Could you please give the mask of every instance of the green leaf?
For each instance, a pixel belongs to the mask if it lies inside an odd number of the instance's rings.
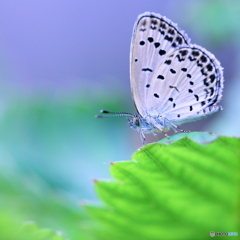
[[[220,232],[239,232],[239,182],[240,139],[223,137],[216,137],[206,133],[177,134],[173,137],[162,140],[166,144],[155,143],[145,146],[134,153],[131,161],[116,162],[111,164],[111,173],[115,180],[111,181],[96,181],[96,191],[103,202],[103,206],[98,206],[91,204],[85,206],[92,218],[96,219],[98,223],[95,227],[95,233],[96,239],[132,239],[144,240],[175,239],[209,239],[211,231]],[[196,142],[210,142],[206,144],[200,144]]]
[[[197,143],[203,143],[201,144],[209,143],[217,139],[217,136],[215,134],[206,132],[188,132],[190,133],[185,133],[175,134],[175,135],[164,138],[163,139],[159,141],[159,143],[168,144],[175,142],[186,137],[191,140]]]

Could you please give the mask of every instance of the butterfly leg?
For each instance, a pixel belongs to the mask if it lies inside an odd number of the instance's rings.
[[[184,133],[189,132],[191,131],[187,131],[180,128],[172,123],[171,122],[172,129],[177,133],[181,133],[179,132]]]
[[[158,135],[153,131],[150,133],[152,133],[154,137]]]
[[[163,133],[165,134],[163,135],[169,139],[170,138],[168,134],[167,133]]]
[[[156,140],[157,142],[158,138],[157,140],[157,135],[154,131],[150,132],[152,133]]]
[[[145,145],[145,139],[146,141],[145,137],[144,132],[143,130],[140,130],[140,134],[141,140],[143,145]]]
[[[168,123],[171,127],[176,133],[181,133],[179,132],[184,133],[189,132],[191,131],[187,131],[180,128],[176,125],[171,122],[167,119],[165,117],[165,121],[168,122]]]

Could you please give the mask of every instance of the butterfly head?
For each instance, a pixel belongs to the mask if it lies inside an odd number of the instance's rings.
[[[140,115],[138,114],[136,114],[131,117],[133,118],[128,119],[128,123],[131,128],[140,132],[144,133],[148,133],[153,132],[157,130],[149,121],[148,119],[144,118]]]
[[[106,115],[97,115],[94,117],[100,118],[113,117],[117,117],[121,116],[126,117],[131,117],[127,119],[128,121],[129,126],[133,129],[134,129],[140,132],[150,132],[154,130],[155,129],[153,125],[149,123],[149,121],[141,116],[140,114],[134,114],[123,112],[112,112],[104,110],[99,111],[104,114]]]
[[[141,128],[141,120],[139,116],[136,115],[132,117],[133,118],[128,119],[128,123],[130,127],[134,129],[139,131],[139,128]]]
[[[127,117],[128,123],[130,127],[131,128],[139,132],[140,132],[140,134],[143,145],[145,144],[145,138],[144,133],[148,133],[152,132],[152,133],[160,131],[151,123],[147,116],[147,118],[142,117],[140,114],[134,114],[123,112],[112,112],[104,110],[102,110],[99,112],[105,115],[97,115],[94,117],[98,118],[115,117],[124,116],[122,117]]]

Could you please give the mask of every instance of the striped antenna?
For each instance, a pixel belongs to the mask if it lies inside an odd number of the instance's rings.
[[[100,118],[115,117],[135,117],[135,115],[130,113],[122,112],[113,112],[104,110],[100,110],[100,113],[107,114],[112,114],[110,115],[95,115],[96,118]]]

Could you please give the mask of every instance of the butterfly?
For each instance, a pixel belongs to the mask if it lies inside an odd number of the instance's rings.
[[[182,132],[178,125],[188,122],[197,120],[222,110],[221,106],[216,104],[222,99],[223,83],[223,70],[219,62],[214,55],[196,44],[192,44],[188,36],[174,23],[165,17],[155,13],[146,12],[139,15],[134,27],[131,44],[130,59],[130,77],[131,89],[134,103],[138,113],[134,114],[123,112],[113,112],[102,110],[100,112],[107,115],[97,115],[96,118],[123,116],[128,117],[128,123],[130,127],[140,132],[141,139],[144,145],[145,139],[144,133],[165,132],[172,129],[176,132]]]

